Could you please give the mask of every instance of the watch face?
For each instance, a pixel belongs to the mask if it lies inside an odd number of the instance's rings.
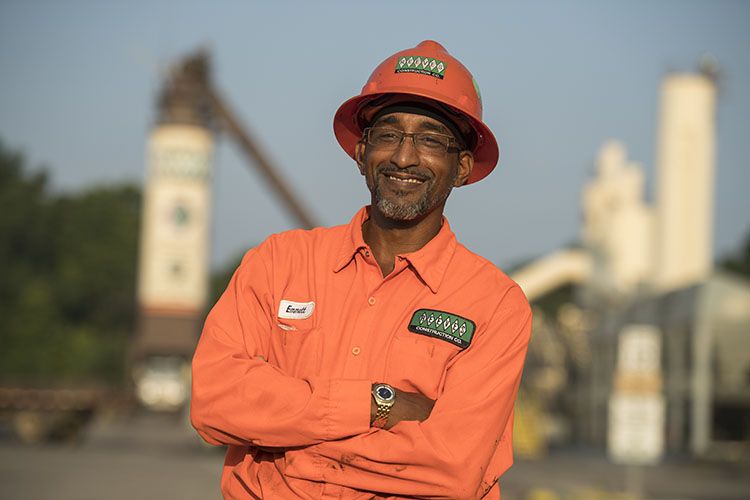
[[[391,388],[387,386],[381,385],[376,388],[377,395],[382,399],[387,401],[395,397],[394,391]]]

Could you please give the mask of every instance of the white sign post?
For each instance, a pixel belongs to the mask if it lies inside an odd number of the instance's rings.
[[[665,403],[661,390],[662,385],[661,364],[661,334],[655,327],[648,325],[631,325],[624,328],[620,334],[618,346],[617,363],[614,379],[614,388],[609,401],[608,451],[610,458],[613,462],[629,466],[628,489],[636,498],[642,498],[643,480],[643,470],[638,466],[656,464],[664,453]]]
[[[609,454],[613,462],[628,465],[647,465],[657,463],[663,454],[664,446],[663,434],[665,407],[663,396],[655,394],[622,394],[614,393],[611,397],[609,403],[609,427],[608,436]]]

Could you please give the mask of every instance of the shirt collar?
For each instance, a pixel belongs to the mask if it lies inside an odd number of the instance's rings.
[[[362,233],[362,224],[369,218],[368,207],[364,206],[352,218],[347,227],[346,232],[339,255],[333,268],[333,272],[338,272],[348,265],[354,257],[357,252],[363,248],[366,248]]]
[[[433,293],[437,292],[455,252],[457,241],[446,218],[443,216],[442,225],[438,234],[417,251],[399,255],[407,260],[412,267]],[[353,259],[356,253],[367,247],[362,234],[362,225],[369,217],[369,205],[360,209],[354,216],[350,222],[339,255],[333,268],[333,272],[338,272],[348,265]]]

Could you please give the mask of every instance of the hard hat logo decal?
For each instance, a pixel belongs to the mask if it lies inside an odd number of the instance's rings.
[[[397,61],[395,73],[417,73],[435,77],[440,79],[444,78],[446,67],[445,62],[434,58],[419,56],[402,56]]]

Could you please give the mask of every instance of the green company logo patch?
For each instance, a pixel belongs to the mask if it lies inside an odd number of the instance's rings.
[[[475,322],[457,315],[441,311],[426,309],[420,309],[415,311],[408,325],[408,330],[415,333],[433,337],[450,342],[464,349],[470,345],[475,329]]]
[[[419,56],[402,56],[397,61],[395,71],[397,73],[417,73],[432,76],[440,79],[444,78],[446,67],[444,62],[434,58]]]

